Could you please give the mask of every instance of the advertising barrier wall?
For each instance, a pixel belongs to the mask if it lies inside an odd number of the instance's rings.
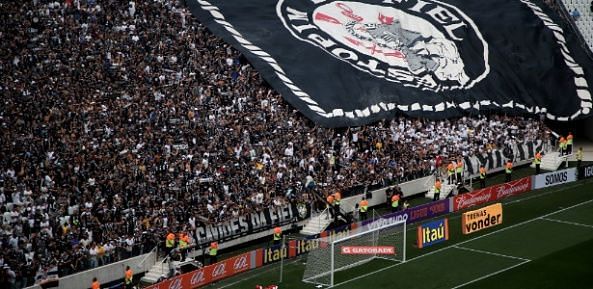
[[[450,205],[448,199],[438,201],[429,203],[404,210],[385,215],[376,220],[368,220],[361,222],[360,230],[365,231],[404,220],[408,223],[411,223],[439,216],[450,212]]]
[[[253,250],[253,251],[236,256],[211,265],[206,266],[200,269],[171,278],[159,283],[146,287],[146,289],[190,289],[205,285],[218,280],[232,276],[245,271],[262,266],[261,259],[262,261],[261,250]]]
[[[590,165],[579,167],[578,174],[578,178],[581,179],[585,179],[593,177],[593,164]]]
[[[456,196],[453,199],[453,211],[457,211],[474,206],[497,200],[503,198],[518,195],[527,192],[531,190],[531,177],[527,177],[506,183],[485,188]]]
[[[418,248],[422,248],[434,245],[435,244],[443,242],[449,239],[449,234],[448,219],[447,218],[443,219],[434,221],[418,226],[417,231],[417,244]]]
[[[577,173],[576,168],[570,168],[568,169],[551,172],[534,176],[534,182],[533,189],[537,189],[559,185],[576,181],[576,177]]]
[[[496,204],[490,205],[477,210],[470,211],[462,213],[462,234],[468,234],[472,233],[501,224],[503,220],[502,204],[497,202]]]

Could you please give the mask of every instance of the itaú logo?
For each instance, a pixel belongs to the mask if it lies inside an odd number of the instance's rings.
[[[192,274],[190,282],[192,286],[195,285],[203,283],[205,281],[204,272],[203,270],[200,270]]]
[[[236,271],[241,271],[247,268],[248,266],[247,256],[245,255],[235,259],[233,266],[233,270]]]
[[[212,272],[212,277],[215,278],[219,277],[224,276],[226,272],[225,263],[218,263],[214,268]]]
[[[175,278],[170,284],[168,288],[171,289],[182,289],[182,285],[181,278]]]

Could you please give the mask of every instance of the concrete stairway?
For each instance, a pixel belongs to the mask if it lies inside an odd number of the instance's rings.
[[[160,261],[155,263],[150,270],[142,277],[140,281],[143,283],[148,284],[152,284],[157,283],[159,279],[168,277],[169,271],[169,264],[166,262]],[[174,262],[178,262],[176,261],[171,261]]]
[[[316,216],[310,218],[303,228],[300,233],[304,235],[309,235],[307,236],[318,234],[325,230],[330,224],[332,220],[328,208],[320,214]]]
[[[439,196],[439,199],[444,199],[450,194],[456,195],[457,193],[457,186],[455,185],[442,184],[441,188],[441,192]],[[425,197],[428,198],[433,199],[434,197],[434,187],[431,187],[429,191],[425,194]]]
[[[574,156],[572,154],[568,155],[560,156],[560,152],[549,152],[549,153],[545,155],[542,157],[542,161],[540,166],[542,170],[550,171],[554,171],[558,169],[561,165],[569,159],[570,159]],[[531,167],[535,169],[535,166],[532,162]]]

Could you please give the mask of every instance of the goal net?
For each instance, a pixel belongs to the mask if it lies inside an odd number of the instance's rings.
[[[344,274],[340,274],[340,283],[361,274],[361,270],[354,268],[377,258],[391,260],[398,262],[405,262],[405,253],[406,227],[405,220],[385,225],[368,230],[344,236],[336,237],[326,237],[318,240],[319,244],[318,249],[312,251],[308,253],[306,266],[303,278],[303,282],[331,286],[337,284],[335,276],[337,272],[348,270]]]

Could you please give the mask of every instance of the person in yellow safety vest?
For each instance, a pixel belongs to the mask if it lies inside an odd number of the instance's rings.
[[[482,165],[479,169],[480,177],[479,175],[480,181],[480,186],[481,188],[485,188],[486,184],[486,172],[487,172],[485,167],[483,166]]]
[[[434,188],[434,192],[433,201],[436,201],[440,199],[440,195],[442,187],[442,185],[440,179],[437,178],[435,182]]]
[[[274,228],[273,239],[273,243],[274,245],[278,245],[281,244],[282,238],[282,231],[281,227],[276,227]]]
[[[210,265],[216,263],[217,261],[218,243],[216,242],[211,242],[209,249],[209,259]]]
[[[511,160],[508,160],[505,166],[505,180],[506,182],[510,182],[512,178],[512,175],[513,165]]]
[[[452,161],[447,167],[448,177],[448,182],[449,184],[453,184],[453,182],[455,171],[456,163],[455,165]]]
[[[175,235],[173,232],[169,231],[166,237],[165,243],[166,247],[166,254],[169,255],[174,248],[175,246]]]
[[[566,153],[567,146],[567,142],[565,138],[563,137],[561,137],[559,141],[560,151],[561,149],[561,155],[565,155]]]
[[[179,237],[179,248],[181,253],[182,259],[183,262],[186,259],[188,246],[189,246],[189,237],[188,235],[184,233],[180,233],[178,237]]]
[[[124,288],[127,289],[132,289],[133,287],[132,282],[133,284],[133,272],[129,266],[126,266],[125,276],[124,281]]]
[[[368,216],[368,202],[366,199],[362,199],[359,204],[359,208],[360,220],[366,220]]]
[[[463,170],[463,163],[460,158],[457,162],[456,170],[456,174],[457,182],[458,184],[463,182],[462,178]]]
[[[533,162],[535,166],[536,172],[536,174],[540,174],[541,170],[541,164],[542,156],[540,152],[538,150],[535,155],[534,161]]]
[[[573,142],[573,138],[572,132],[569,132],[569,133],[566,139],[567,141],[567,154],[572,154]]]
[[[341,194],[339,191],[333,194],[334,198],[334,202],[333,204],[335,212],[338,213],[340,212]]]
[[[391,198],[391,208],[392,212],[398,211],[400,198],[399,194],[395,193]]]
[[[583,152],[583,148],[581,147],[580,146],[576,154],[577,166],[578,167],[580,168],[582,160],[583,160],[583,156],[584,156]]]

